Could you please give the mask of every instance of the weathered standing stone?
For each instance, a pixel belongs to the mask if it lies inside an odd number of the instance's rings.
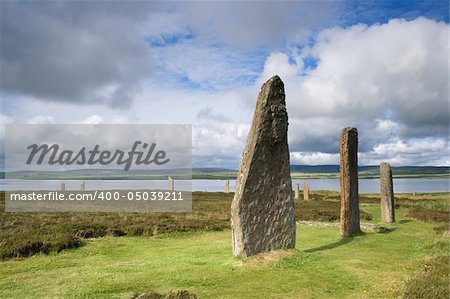
[[[361,231],[360,230],[359,196],[358,193],[358,165],[357,161],[358,145],[358,134],[356,128],[344,128],[340,137],[340,193],[341,201],[340,226],[341,235],[345,237],[351,236]]]
[[[305,201],[309,200],[309,186],[305,183],[303,186],[303,197]]]
[[[80,183],[80,191],[85,191],[85,182],[84,181]]]
[[[65,183],[62,183],[60,189],[61,191],[65,191]]]
[[[300,188],[298,183],[297,183],[295,188],[294,191],[294,199],[300,199]]]
[[[296,230],[294,215],[294,202],[292,196],[292,184],[290,174],[289,150],[287,140],[288,118],[285,102],[284,84],[278,76],[274,76],[263,85],[258,97],[251,127],[243,154],[237,181],[236,191],[231,208],[232,243],[234,256],[249,256],[276,249],[286,249],[295,247]]]
[[[172,177],[170,176],[168,176],[168,190],[173,191],[174,189],[174,181]]]
[[[230,182],[228,179],[225,184],[225,187],[224,192],[228,194],[229,192],[230,194]]]
[[[390,223],[395,222],[394,197],[393,184],[392,173],[391,168],[389,164],[383,162],[380,166],[380,174],[381,208],[381,221],[386,223]]]

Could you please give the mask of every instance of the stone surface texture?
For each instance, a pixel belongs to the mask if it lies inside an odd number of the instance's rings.
[[[340,192],[341,202],[340,225],[340,229],[342,237],[348,237],[360,232],[360,219],[359,206],[358,183],[358,164],[357,160],[358,148],[358,133],[356,128],[346,128],[342,130],[340,138]]]
[[[380,199],[381,205],[381,221],[385,223],[390,223],[395,222],[395,212],[394,207],[395,203],[394,198],[393,183],[391,167],[388,163],[380,163],[380,185],[381,201]]]
[[[252,123],[243,155],[237,180],[236,191],[231,208],[231,218],[233,255],[238,256],[249,256],[277,249],[287,249],[295,247],[296,227],[294,216],[294,202],[292,196],[292,184],[290,174],[289,150],[287,140],[288,118],[285,102],[284,84],[278,76],[274,76],[263,84],[257,101]]]

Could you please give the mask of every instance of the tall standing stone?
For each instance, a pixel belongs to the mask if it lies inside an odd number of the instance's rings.
[[[228,194],[229,192],[230,194],[230,182],[228,179],[225,184],[225,187],[224,192]]]
[[[84,181],[80,183],[80,191],[85,191],[85,182]]]
[[[294,202],[292,196],[292,184],[290,174],[289,150],[287,140],[288,118],[285,102],[284,84],[278,76],[274,76],[263,84],[258,97],[251,127],[243,154],[236,184],[236,191],[231,208],[232,243],[234,256],[249,256],[276,249],[286,249],[295,247],[296,230],[294,215]]]
[[[65,191],[65,183],[61,183],[60,189],[61,191]]]
[[[356,128],[344,128],[340,137],[340,192],[341,202],[340,227],[341,235],[345,237],[351,236],[361,231],[360,230],[359,198],[358,191],[358,165],[357,161],[358,147],[358,134]]]
[[[393,183],[391,167],[388,163],[383,162],[380,166],[380,173],[381,209],[381,221],[386,223],[390,223],[395,222],[394,198]]]
[[[305,183],[304,182],[303,189],[303,197],[305,201],[308,201],[309,199],[309,186]]]
[[[296,200],[300,199],[300,188],[298,183],[297,183],[295,188],[294,191],[294,199],[298,199]]]
[[[170,176],[168,176],[168,189],[169,191],[173,191],[174,189],[174,181],[172,177]]]

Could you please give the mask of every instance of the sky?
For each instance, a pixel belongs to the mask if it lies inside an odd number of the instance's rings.
[[[350,126],[359,128],[359,165],[377,165],[384,161],[394,166],[419,165],[450,166],[449,127],[449,1],[225,1],[221,2],[103,1],[0,1],[0,76],[1,122],[0,141],[4,144],[4,124],[193,124],[193,166],[237,169],[250,126],[257,96],[262,83],[274,75],[279,75],[284,82],[289,123],[288,137],[292,164],[320,165],[339,164],[338,140],[341,129]]]

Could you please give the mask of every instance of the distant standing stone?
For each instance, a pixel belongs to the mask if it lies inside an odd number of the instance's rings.
[[[85,191],[85,182],[84,181],[80,183],[80,191]]]
[[[65,191],[65,183],[62,183],[61,186],[60,190],[63,191]]]
[[[393,183],[391,167],[388,163],[383,162],[380,166],[380,173],[381,209],[381,221],[386,223],[390,223],[395,222],[395,213],[394,204],[395,206],[394,198]]]
[[[168,190],[173,191],[174,189],[174,181],[172,177],[170,176],[168,176]]]
[[[230,194],[230,181],[228,180],[226,180],[224,192],[228,194],[229,192]]]
[[[303,197],[305,201],[309,200],[309,186],[305,183],[303,186]]]
[[[300,188],[298,183],[297,182],[294,192],[294,199],[298,199],[296,200],[300,199]]]
[[[351,236],[361,231],[360,230],[359,196],[358,193],[358,165],[357,161],[358,147],[358,133],[356,128],[344,128],[340,137],[340,193],[341,201],[340,226],[341,235],[345,237]]]
[[[278,76],[274,76],[263,84],[257,101],[252,123],[243,154],[237,179],[236,191],[231,208],[232,243],[234,256],[251,256],[259,253],[277,249],[295,248],[296,228],[294,216],[294,202],[292,196],[292,184],[290,174],[289,150],[287,140],[288,118],[285,102],[284,84]]]

